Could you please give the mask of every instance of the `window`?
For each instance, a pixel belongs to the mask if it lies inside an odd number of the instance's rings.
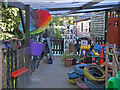
[[[81,23],[81,32],[83,32],[83,23]]]
[[[89,22],[89,33],[91,30],[90,31],[91,26],[91,22]]]
[[[118,17],[120,17],[120,11],[118,11]]]
[[[112,18],[114,13],[113,12],[112,10],[111,14],[111,18]]]
[[[118,27],[118,22],[119,21],[115,20],[115,27]]]
[[[108,24],[111,25],[111,23]]]
[[[113,12],[113,17],[116,18],[116,11]]]
[[[108,18],[110,18],[110,12],[108,12]]]
[[[117,10],[116,14],[116,18],[120,17],[119,16],[119,12]]]

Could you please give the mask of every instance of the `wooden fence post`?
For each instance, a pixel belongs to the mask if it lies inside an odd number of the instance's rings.
[[[112,57],[113,61],[112,59],[112,64],[113,68],[112,77],[115,77],[115,59],[114,54]],[[113,51],[116,50],[116,46],[117,45],[113,44]]]
[[[105,72],[105,76],[106,74],[105,81],[105,87],[106,89],[108,78],[108,49],[109,51],[108,42],[106,45],[106,59]]]
[[[30,44],[30,5],[26,5],[26,9],[25,7],[26,13],[26,17],[25,30],[25,47],[29,46]]]
[[[26,4],[28,5],[25,5],[26,14],[26,18],[25,31],[25,36],[26,34],[25,41],[25,61],[24,64],[25,62],[25,66],[29,71],[30,69],[30,56],[31,58],[30,53],[30,5]],[[23,79],[24,77],[24,81],[23,88],[25,88],[29,85],[30,81],[29,82],[30,78],[30,74],[28,71],[25,75],[24,73]]]
[[[2,64],[0,68],[1,73],[0,71],[1,78],[1,82],[0,83],[3,83],[0,85],[2,85],[0,89],[5,88],[7,88],[7,84],[6,81],[7,83],[6,74],[6,67],[5,63],[4,52],[0,51],[0,55],[1,57],[2,63],[0,63],[1,64]]]
[[[13,75],[12,74],[12,72],[17,70],[18,69],[17,66],[17,40],[16,39],[12,39],[11,42],[11,48],[9,53],[10,57],[9,56],[10,61],[9,62],[11,69],[10,75]],[[12,81],[11,86],[13,88],[17,88],[17,78],[14,79],[12,76],[11,76],[11,83]],[[15,79],[15,83],[14,82]],[[11,64],[10,65],[10,63],[11,63]]]
[[[25,37],[26,35],[25,40],[25,47],[29,47],[30,45],[30,5],[26,5],[25,7],[27,8],[25,8],[26,12],[26,20],[25,29],[26,27],[25,32]],[[25,55],[25,63],[26,61],[25,66],[27,68],[29,68],[29,60],[27,55]],[[27,49],[26,48],[25,52],[31,52],[30,51],[31,50]],[[28,53],[26,53],[26,54],[27,54]],[[28,51],[27,51],[27,50],[28,50]]]

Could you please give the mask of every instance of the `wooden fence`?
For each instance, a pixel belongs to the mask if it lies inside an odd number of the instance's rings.
[[[24,67],[26,67],[29,71],[31,70],[30,67],[31,69],[30,64],[31,56],[29,50],[30,52],[30,47],[25,47],[24,42],[24,40],[21,41],[21,47],[18,48],[17,46],[18,42],[17,40],[14,40],[10,41],[6,41],[5,43],[5,47],[3,51],[4,56],[3,61],[5,62],[6,70],[6,80],[7,88],[24,88],[29,84],[30,76],[30,72],[25,73],[21,75],[16,78],[13,78],[12,76],[12,72],[13,72]],[[60,38],[51,38],[50,41],[51,41],[51,45],[53,54],[63,54],[64,52],[64,39]],[[40,41],[41,36],[38,40]],[[42,58],[41,56],[40,58]]]
[[[50,39],[51,43],[52,49],[53,54],[63,54],[64,52],[64,39],[62,38],[52,38]]]
[[[11,77],[13,76],[11,76],[13,71],[17,70],[17,53],[16,52],[18,51],[11,49],[13,48],[9,48],[6,50],[5,57],[6,62],[5,60],[6,63],[6,66],[7,70],[6,68],[7,74],[7,88],[16,88],[17,86],[17,81],[15,80],[18,80]]]
[[[16,78],[13,78],[12,76],[12,72],[13,72],[24,67],[27,67],[25,68],[30,69],[29,65],[30,57],[30,52],[29,52],[30,50],[29,49],[31,48],[27,47],[22,48],[22,47],[19,49],[17,49],[17,41],[11,41],[8,43],[10,43],[9,45],[5,44],[6,48],[4,48],[3,52],[4,56],[3,54],[4,58],[3,59],[5,63],[6,69],[6,76],[7,82],[6,80],[7,86],[6,88],[25,88],[29,83],[29,79],[30,81],[29,76],[30,76],[29,72],[25,73],[22,75]]]

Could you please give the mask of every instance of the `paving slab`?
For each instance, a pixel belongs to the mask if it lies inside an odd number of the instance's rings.
[[[78,88],[77,86],[70,83],[69,84],[68,72],[74,69],[75,66],[73,65],[69,67],[65,67],[63,62],[61,62],[61,56],[55,56],[54,59],[53,64],[49,64],[48,65],[47,60],[45,56],[42,62],[41,64],[40,62],[39,68],[31,75],[30,84],[28,87],[29,88]]]

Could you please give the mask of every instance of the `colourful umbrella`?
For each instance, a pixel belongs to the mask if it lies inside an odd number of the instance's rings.
[[[46,10],[36,10],[36,14],[37,14],[37,26],[38,28],[44,25],[45,24],[46,24],[45,21],[47,21],[47,19],[51,19],[51,17],[49,17],[51,15]],[[49,18],[48,17],[49,17]]]
[[[36,10],[37,21],[37,25],[35,24],[33,19],[30,15],[30,31],[31,33],[29,34],[36,34],[41,32],[45,30],[50,23],[51,17],[51,16],[47,10]],[[19,28],[22,32],[23,30],[22,23],[20,23]],[[24,20],[25,22],[25,17]],[[36,26],[37,26],[37,27],[36,28]]]

